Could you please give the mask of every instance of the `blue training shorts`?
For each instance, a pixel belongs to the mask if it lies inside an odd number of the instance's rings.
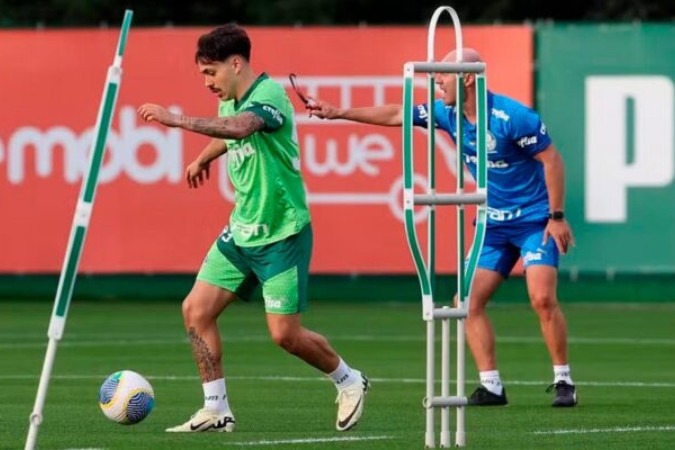
[[[519,258],[523,258],[523,266],[526,268],[533,265],[545,265],[557,268],[559,260],[559,252],[553,238],[549,236],[547,243],[542,245],[543,233],[547,223],[531,223],[527,224],[487,226],[484,243],[478,262],[478,267],[499,272],[504,278],[508,277]]]

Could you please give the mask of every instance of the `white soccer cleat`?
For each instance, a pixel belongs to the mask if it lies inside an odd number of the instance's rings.
[[[365,401],[365,397],[370,386],[368,380],[365,376],[361,375],[361,381],[354,383],[339,390],[336,401],[338,408],[336,424],[337,431],[347,431],[355,426],[362,415]]]
[[[235,420],[231,412],[220,414],[206,408],[202,408],[193,415],[190,420],[183,424],[178,426],[166,429],[167,432],[230,432],[234,431],[235,425]]]

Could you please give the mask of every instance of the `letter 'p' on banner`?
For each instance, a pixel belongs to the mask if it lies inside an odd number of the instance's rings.
[[[627,218],[628,192],[632,189],[666,186],[672,182],[675,174],[675,145],[674,136],[675,112],[675,90],[670,77],[660,76],[588,76],[585,85],[586,94],[585,215],[588,222],[626,222]]]

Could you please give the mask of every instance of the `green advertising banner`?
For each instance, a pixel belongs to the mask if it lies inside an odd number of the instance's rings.
[[[675,87],[675,26],[664,24],[608,25],[549,25],[540,27],[536,32],[537,106],[566,164],[566,208],[578,245],[562,260],[561,269],[573,273],[603,272],[611,276],[616,273],[675,273]]]

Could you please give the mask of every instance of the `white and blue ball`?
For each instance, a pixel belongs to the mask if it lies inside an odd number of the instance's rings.
[[[149,415],[155,405],[153,386],[141,375],[131,370],[123,370],[111,374],[103,383],[99,392],[99,405],[106,417],[115,422],[127,425],[139,423]]]

